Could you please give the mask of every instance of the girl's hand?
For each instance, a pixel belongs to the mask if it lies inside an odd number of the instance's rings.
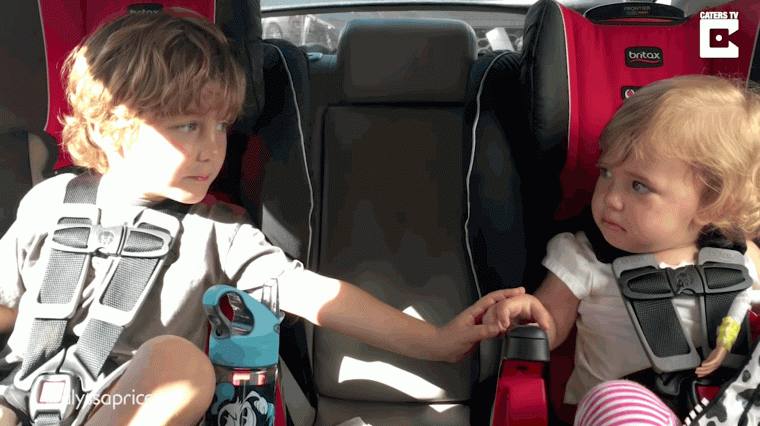
[[[495,337],[499,334],[499,328],[492,324],[488,325],[483,323],[482,318],[486,311],[502,301],[525,294],[525,289],[522,287],[517,288],[500,290],[490,293],[465,310],[443,327],[439,328],[431,343],[436,354],[433,358],[438,361],[455,362],[461,360],[473,349],[476,344],[482,340]]]
[[[549,330],[553,323],[553,319],[547,310],[539,300],[532,295],[525,294],[502,301],[490,307],[483,317],[483,323],[488,326],[493,326],[497,327],[500,333],[506,333],[515,325],[531,323],[537,323],[543,330]]]
[[[728,351],[722,346],[718,346],[711,352],[709,356],[695,371],[697,377],[704,377],[714,372],[720,366],[727,355]]]

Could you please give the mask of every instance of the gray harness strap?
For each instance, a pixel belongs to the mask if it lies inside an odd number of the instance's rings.
[[[130,324],[150,291],[180,230],[180,222],[190,207],[170,200],[142,212],[135,224],[104,228],[100,224],[100,211],[95,205],[100,176],[84,174],[73,179],[67,187],[61,218],[52,234],[50,259],[38,294],[27,352],[13,383],[15,390],[27,395],[28,405],[17,402],[13,405],[24,405],[33,425],[68,424],[79,407],[71,406],[73,401],[58,403],[46,400],[43,396],[46,384],[52,383],[65,388],[62,398],[69,400],[70,395],[91,392],[105,375],[103,371],[106,361],[123,330]],[[116,263],[96,294],[89,310],[88,322],[82,335],[74,346],[66,347],[64,336],[68,323],[78,308],[91,259],[95,254],[113,257]]]
[[[156,258],[137,258],[123,257],[119,263],[110,284],[106,289],[101,302],[104,306],[127,312],[133,310],[148,284],[160,259]],[[75,354],[81,361],[93,378],[97,377],[123,329],[124,325],[115,324],[98,318],[94,318],[89,321],[77,346]],[[125,249],[155,250],[161,247],[161,241],[156,242],[151,240],[142,234],[132,234],[125,243]]]
[[[680,371],[695,368],[701,364],[702,359],[681,322],[673,304],[673,298],[683,295],[697,298],[701,318],[701,329],[708,347],[702,349],[705,356],[715,347],[718,327],[725,316],[737,294],[751,286],[752,280],[744,263],[743,255],[737,251],[710,247],[700,249],[697,264],[674,269],[670,268],[660,268],[653,255],[638,255],[621,257],[613,261],[612,267],[627,309],[642,344],[656,373]],[[724,364],[733,367],[738,367],[749,349],[746,321],[745,326]]]
[[[45,305],[66,305],[74,307],[78,304],[82,286],[93,253],[77,253],[53,247],[40,289],[39,302],[44,313]],[[54,356],[60,350],[68,320],[73,314],[73,308],[66,318],[34,318],[25,358],[22,363],[19,376],[22,380]],[[95,204],[98,183],[100,176],[84,174],[74,179],[68,184],[64,200],[64,204]],[[55,230],[51,240],[61,245],[86,250],[92,227],[75,227]],[[58,221],[59,225],[74,224],[97,225],[86,219],[63,217]]]

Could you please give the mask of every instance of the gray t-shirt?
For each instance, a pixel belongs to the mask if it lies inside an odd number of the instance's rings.
[[[270,278],[279,277],[280,289],[295,280],[312,279],[316,275],[305,270],[300,262],[289,259],[282,250],[270,244],[261,232],[251,224],[244,209],[220,202],[208,195],[204,201],[193,206],[183,219],[181,233],[168,258],[164,274],[160,275],[133,323],[124,330],[112,352],[118,363],[126,362],[141,345],[153,337],[170,334],[186,338],[203,350],[207,340],[207,319],[201,303],[204,292],[213,285],[224,284],[254,293]],[[66,185],[75,175],[63,174],[42,182],[31,190],[21,203],[17,220],[0,242],[0,304],[19,308],[19,316],[4,355],[6,363],[20,362],[26,349],[33,312],[28,307],[32,298],[36,295],[46,268],[50,248],[45,243],[49,230],[58,219]],[[108,190],[107,180],[103,179],[98,194],[97,206],[102,210],[101,225],[105,227],[134,222],[148,206],[139,200],[121,200],[118,193]],[[70,322],[67,332],[78,336],[84,331],[89,307],[104,277],[113,266],[113,259],[94,257],[77,312]],[[294,292],[284,292],[280,302],[281,309],[289,311],[288,295]]]

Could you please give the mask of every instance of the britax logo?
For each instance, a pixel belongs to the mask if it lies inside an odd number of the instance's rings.
[[[642,68],[646,68],[661,67],[663,64],[663,53],[661,49],[657,47],[630,47],[625,50],[625,59],[627,67]]]

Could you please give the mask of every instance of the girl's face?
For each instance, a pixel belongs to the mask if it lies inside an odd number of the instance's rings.
[[[594,220],[608,243],[617,248],[634,253],[656,253],[668,250],[695,246],[701,229],[708,223],[699,217],[701,184],[699,186],[685,163],[679,160],[650,159],[638,160],[629,157],[622,163],[614,167],[600,163],[601,174],[597,182],[592,199],[592,211]]]

